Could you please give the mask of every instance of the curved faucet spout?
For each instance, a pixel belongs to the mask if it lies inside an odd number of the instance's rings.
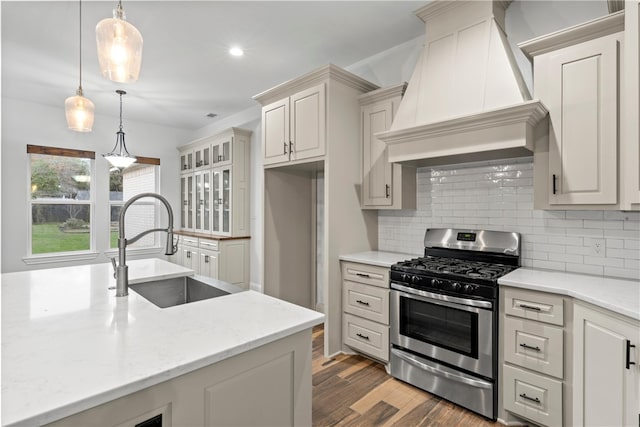
[[[149,233],[159,231],[167,233],[165,255],[172,255],[176,253],[178,246],[173,244],[173,211],[168,201],[162,196],[156,193],[141,193],[129,199],[123,206],[119,216],[119,236],[118,240],[119,260],[118,266],[116,269],[116,297],[128,296],[128,267],[126,264],[126,246],[135,242]],[[138,200],[147,197],[155,198],[163,203],[166,208],[168,215],[168,224],[167,228],[156,228],[143,231],[131,239],[125,239],[125,216],[129,207]]]

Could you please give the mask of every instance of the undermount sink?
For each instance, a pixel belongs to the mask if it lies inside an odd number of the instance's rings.
[[[187,276],[129,285],[129,289],[140,295],[160,308],[165,308],[222,296],[230,294],[229,293],[192,277]]]

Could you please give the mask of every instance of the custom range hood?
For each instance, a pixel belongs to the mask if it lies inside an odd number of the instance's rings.
[[[545,138],[544,126],[537,126],[546,122],[547,110],[541,102],[532,100],[517,66],[503,29],[505,12],[511,1],[434,1],[414,13],[426,24],[426,39],[424,48],[389,131],[375,135],[387,144],[389,161],[420,166],[528,156],[532,155],[536,137]]]

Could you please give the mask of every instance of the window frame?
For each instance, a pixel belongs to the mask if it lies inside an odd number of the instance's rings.
[[[96,174],[95,167],[95,152],[91,151],[43,146],[28,145],[26,150],[27,154],[27,189],[26,193],[28,214],[27,233],[27,256],[22,259],[27,264],[40,264],[58,261],[70,261],[95,259],[98,255],[96,248],[95,205],[96,198],[95,179]],[[89,249],[85,250],[60,252],[53,252],[37,254],[33,253],[33,205],[74,205],[89,206],[90,235],[89,240]],[[56,199],[41,201],[32,198],[32,177],[31,160],[33,154],[90,159],[90,196],[88,200]]]

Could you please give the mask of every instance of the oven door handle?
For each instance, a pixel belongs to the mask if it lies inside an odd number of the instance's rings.
[[[397,349],[391,347],[391,351],[394,355],[412,365],[438,376],[457,382],[472,386],[478,388],[488,389],[492,387],[492,383],[487,381],[471,379],[465,376],[457,375],[449,372],[443,371],[437,368],[428,365],[419,360],[418,357],[412,355]]]
[[[491,309],[493,308],[493,303],[489,301],[483,301],[465,298],[461,298],[447,295],[423,291],[398,284],[399,283],[391,282],[391,289],[397,290],[409,294],[437,301],[441,301],[459,304],[467,306]]]

